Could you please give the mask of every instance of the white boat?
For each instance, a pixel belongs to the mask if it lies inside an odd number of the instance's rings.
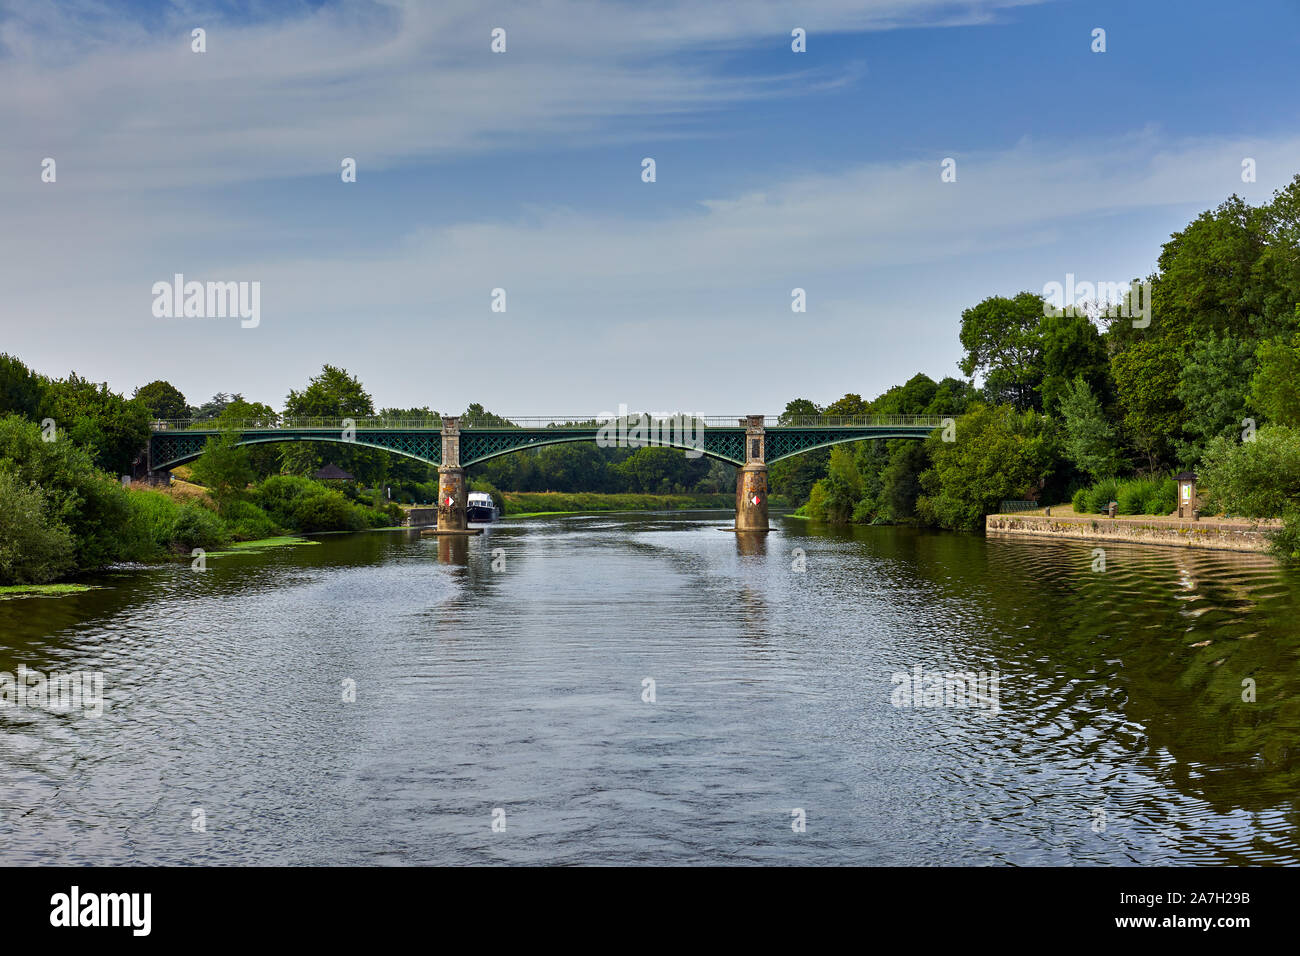
[[[496,521],[500,516],[492,497],[488,493],[476,492],[470,492],[467,497],[466,510],[466,518],[468,523],[482,524]]]

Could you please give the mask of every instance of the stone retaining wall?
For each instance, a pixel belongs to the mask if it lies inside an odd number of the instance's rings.
[[[1246,552],[1265,552],[1269,550],[1268,525],[1263,523],[1256,527],[1240,523],[1225,523],[1208,520],[1153,521],[1135,517],[1113,519],[1102,516],[1068,517],[989,515],[986,519],[986,533],[1077,540],[1123,542]]]
[[[438,510],[436,506],[413,507],[406,510],[406,516],[403,520],[402,525],[410,527],[436,526],[437,522],[437,516]]]

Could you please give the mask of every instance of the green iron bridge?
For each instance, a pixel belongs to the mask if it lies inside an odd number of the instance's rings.
[[[226,430],[237,431],[239,446],[291,441],[334,442],[384,450],[438,466],[443,464],[442,425],[457,419],[405,420],[362,418],[353,420],[292,419],[226,423]],[[838,443],[868,439],[925,438],[946,420],[927,416],[868,416],[864,417],[787,419],[764,417],[765,461],[769,463]],[[464,467],[519,450],[558,443],[597,440],[601,423],[558,419],[511,419],[512,426],[459,424],[459,465]],[[701,451],[703,455],[742,467],[747,463],[745,436],[751,422],[744,416],[688,418],[681,425],[668,419],[651,419],[659,437],[649,444]],[[162,472],[199,458],[208,440],[224,433],[203,423],[168,421],[154,423],[149,445],[149,470]],[[632,417],[628,430],[638,421]],[[702,447],[694,442],[702,437]]]
[[[737,530],[767,530],[767,464],[838,443],[875,439],[923,439],[937,429],[951,427],[954,420],[929,416],[799,417],[750,416],[676,416],[662,417],[632,416],[616,419],[511,418],[508,424],[481,424],[447,415],[439,419],[401,420],[378,418],[342,419],[281,419],[222,423],[222,429],[187,421],[154,422],[148,448],[148,471],[153,477],[198,458],[211,438],[233,431],[238,446],[291,441],[333,442],[388,451],[439,467],[439,530],[448,533],[464,532],[465,467],[506,454],[553,444],[582,441],[620,447],[658,446],[679,448],[737,466]]]

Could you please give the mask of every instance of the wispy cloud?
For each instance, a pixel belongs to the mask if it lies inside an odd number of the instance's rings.
[[[0,162],[17,169],[30,162],[32,149],[79,164],[79,176],[67,182],[72,189],[200,187],[239,181],[314,175],[336,168],[339,155],[363,154],[371,171],[418,160],[559,141],[600,141],[616,135],[619,122],[628,116],[669,129],[676,116],[759,97],[784,96],[844,80],[826,67],[790,67],[789,34],[795,25],[816,33],[979,23],[1018,0],[889,0],[803,3],[795,14],[784,2],[599,4],[590,0],[556,0],[541,4],[429,3],[412,1],[273,10],[275,17],[249,22],[195,8],[168,10],[161,21],[131,20],[99,4],[14,3],[0,21],[0,83],[7,92],[0,100]],[[770,44],[774,66],[761,72],[730,71],[729,52]],[[499,26],[507,30],[508,51],[500,56],[489,50],[490,31]],[[190,52],[190,29],[206,29],[207,53]]]

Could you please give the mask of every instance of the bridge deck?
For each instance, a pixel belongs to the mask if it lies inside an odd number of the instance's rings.
[[[381,449],[436,465],[442,464],[441,420],[376,419],[346,420],[303,419],[223,423],[222,429],[186,421],[155,423],[150,439],[150,468],[159,472],[198,458],[209,439],[227,430],[239,432],[241,445],[288,441],[329,441]],[[837,443],[873,439],[923,439],[948,420],[929,416],[872,416],[846,418],[784,419],[764,416],[767,463]],[[474,425],[460,422],[460,464],[469,465],[521,449],[575,441],[597,441],[603,431],[606,438],[618,435],[614,425],[593,420],[541,419],[510,419],[511,424]],[[645,444],[681,448],[737,465],[745,464],[745,429],[740,416],[687,416],[648,419],[638,434],[636,418],[625,420],[623,436],[647,438],[634,448]]]

